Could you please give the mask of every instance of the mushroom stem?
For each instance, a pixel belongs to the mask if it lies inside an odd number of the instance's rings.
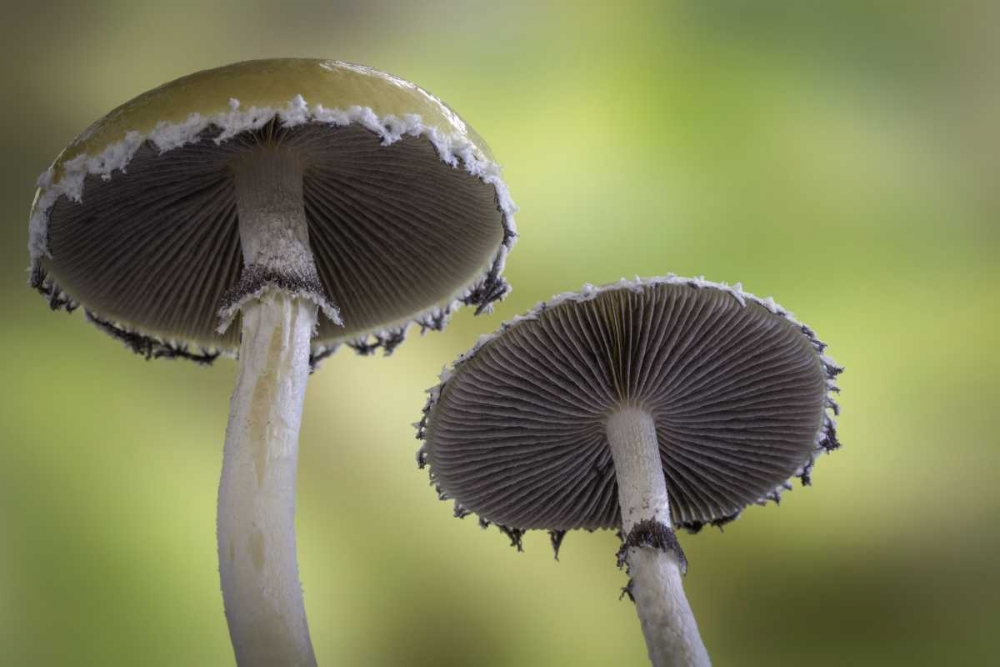
[[[233,167],[240,236],[245,265],[244,278],[256,270],[268,276],[265,290],[251,282],[237,300],[242,316],[242,332],[236,382],[231,401],[218,506],[218,542],[221,580],[226,615],[239,667],[313,667],[316,663],[309,635],[297,564],[294,522],[299,431],[309,369],[310,342],[317,324],[317,303],[301,294],[318,284],[303,204],[303,165],[292,152],[266,143]]]
[[[632,580],[632,591],[651,662],[656,667],[703,667],[711,664],[682,585],[680,556],[672,550],[647,546],[630,546],[627,551],[628,570]],[[655,522],[669,531],[671,526],[668,496],[654,421],[647,411],[628,406],[616,412],[608,419],[606,428],[616,472],[624,534],[627,538],[639,522]]]
[[[278,145],[263,145],[232,165],[239,222],[240,238],[245,264],[249,266],[257,266],[281,275],[291,283],[303,281],[311,282],[316,276],[314,258],[309,244],[308,223],[305,215],[303,188],[304,166],[301,159],[293,152]]]
[[[243,327],[236,382],[231,402],[218,504],[218,545],[221,581],[226,615],[238,665],[244,667],[283,665],[301,667],[315,666],[316,662],[309,635],[297,563],[294,523],[299,429],[309,369],[310,342],[317,319],[317,305],[279,293],[246,305],[242,311]]]

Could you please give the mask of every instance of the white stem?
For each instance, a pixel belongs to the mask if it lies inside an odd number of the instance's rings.
[[[256,300],[250,300],[242,307],[242,333],[236,381],[231,401],[219,495],[217,530],[221,583],[231,638],[239,667],[314,667],[316,662],[309,635],[297,563],[294,525],[299,431],[309,369],[310,342],[317,322],[317,304],[273,291]],[[301,168],[285,155],[270,153],[234,168],[244,262],[263,264],[276,271],[313,269],[301,196]]]
[[[264,302],[251,302],[243,311],[243,332],[236,383],[231,403],[218,505],[218,543],[221,581],[226,614],[239,667],[284,665],[315,666],[298,573],[294,522],[299,428],[308,374],[310,341],[317,316],[317,305],[300,299],[291,299],[279,294]]]
[[[315,266],[308,239],[308,224],[305,216],[303,194],[304,164],[292,151],[274,146],[264,146],[250,153],[232,165],[235,185],[240,235],[245,264],[255,264],[283,273],[294,275],[315,274]]]
[[[632,583],[632,592],[652,664],[656,667],[706,667],[711,664],[700,636],[695,619],[683,589],[678,555],[672,552],[648,547],[633,547],[628,550],[627,560]],[[608,420],[606,428],[616,471],[624,534],[628,535],[637,522],[653,519],[671,529],[668,496],[653,419],[646,411],[635,408],[624,408],[613,414]]]

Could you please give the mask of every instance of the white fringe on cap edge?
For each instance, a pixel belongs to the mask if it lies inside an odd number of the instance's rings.
[[[34,273],[42,257],[51,257],[47,246],[49,215],[57,200],[63,196],[72,201],[83,202],[86,176],[96,175],[110,181],[115,171],[125,172],[133,156],[145,142],[151,142],[161,153],[202,141],[201,132],[213,126],[222,130],[213,140],[218,145],[244,132],[258,130],[276,117],[285,128],[314,123],[342,127],[357,123],[378,135],[386,147],[406,137],[426,137],[434,146],[440,159],[453,168],[461,168],[494,188],[503,219],[504,237],[499,249],[487,268],[446,304],[431,307],[415,315],[410,321],[428,329],[440,329],[454,311],[464,303],[491,275],[498,277],[502,274],[507,256],[517,238],[514,214],[518,211],[501,176],[501,166],[487,158],[468,137],[447,132],[435,126],[424,125],[421,117],[416,114],[378,116],[370,107],[352,106],[346,109],[328,109],[319,104],[311,106],[299,94],[282,109],[251,107],[244,111],[237,99],[230,99],[230,111],[208,116],[193,113],[182,123],[159,122],[148,134],[132,131],[97,155],[81,154],[61,164],[62,177],[56,182],[54,164],[37,179],[38,190],[29,223],[30,272]],[[363,344],[372,337],[376,340],[393,335],[396,330],[384,328],[358,336],[351,342]],[[315,343],[313,352],[323,355],[335,349],[339,343]],[[403,333],[410,323],[400,323]],[[491,306],[483,303],[485,311],[490,312]]]

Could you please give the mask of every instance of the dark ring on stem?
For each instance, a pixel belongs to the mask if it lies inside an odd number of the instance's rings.
[[[328,300],[314,267],[304,270],[279,270],[260,264],[248,264],[244,268],[238,282],[223,295],[218,313],[220,324],[219,333],[224,332],[247,303],[255,299],[262,299],[266,293],[276,291],[292,297],[305,299],[316,303],[322,313],[337,325],[342,325],[337,308]]]
[[[220,312],[236,308],[245,301],[269,287],[276,288],[290,294],[304,293],[309,295],[318,301],[326,301],[325,293],[316,271],[307,272],[296,272],[280,271],[258,264],[250,264],[244,267],[239,282],[224,294],[221,301]]]
[[[687,574],[687,560],[675,533],[672,528],[654,519],[646,519],[635,523],[628,535],[623,538],[621,547],[617,553],[617,563],[619,568],[626,565],[629,548],[651,548],[666,552],[673,552],[678,560],[682,574]]]

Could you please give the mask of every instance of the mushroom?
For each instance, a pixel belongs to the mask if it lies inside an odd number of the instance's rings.
[[[208,364],[221,354],[237,355],[238,364],[227,429],[217,517],[220,572],[226,615],[238,665],[315,665],[297,569],[294,518],[299,425],[308,375],[318,362],[344,343],[366,354],[379,347],[390,353],[411,325],[440,330],[455,307],[467,303],[482,312],[509,290],[500,273],[514,239],[513,204],[487,146],[448,106],[416,85],[367,67],[323,60],[281,59],[245,62],[193,74],[138,96],[97,121],[71,144],[40,179],[30,221],[31,284],[47,297],[53,309],[85,306],[86,318],[148,358],[181,357]]]
[[[618,560],[632,578],[625,590],[634,601],[653,665],[709,665],[709,659],[680,580],[688,565],[674,531],[678,527],[696,531],[706,524],[720,526],[736,518],[748,505],[778,499],[793,475],[807,484],[816,455],[836,448],[834,378],[842,369],[823,354],[825,344],[781,307],[731,286],[672,276],[621,283],[558,296],[484,337],[442,374],[440,385],[432,389],[418,429],[420,466],[427,464],[441,499],[454,499],[456,517],[477,512],[483,527],[496,523],[520,551],[522,534],[528,529],[549,529],[556,556],[566,530],[617,528],[623,541]]]

